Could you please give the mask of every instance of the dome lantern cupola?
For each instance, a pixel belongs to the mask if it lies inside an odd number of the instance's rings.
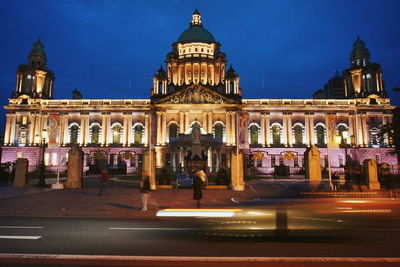
[[[359,36],[357,36],[357,40],[353,43],[353,48],[351,54],[350,60],[351,62],[351,66],[354,68],[360,67],[364,67],[370,64],[370,54],[368,50],[365,46],[365,42],[361,40]]]
[[[183,32],[179,37],[177,41],[177,43],[195,43],[193,42],[206,43],[210,44],[216,42],[214,36],[207,30],[203,27],[201,19],[201,15],[196,8],[192,16],[192,20],[188,29]]]

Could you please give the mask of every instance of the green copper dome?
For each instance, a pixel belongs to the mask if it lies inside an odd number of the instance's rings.
[[[360,39],[358,35],[357,37],[357,39],[353,44],[353,49],[351,53],[352,56],[370,56],[369,51],[365,46],[365,42]]]
[[[41,42],[40,37],[33,45],[33,47],[29,53],[29,56],[39,56],[46,57],[46,53],[44,51],[44,46]]]
[[[190,27],[182,33],[179,37],[177,41],[179,43],[189,43],[193,42],[212,43],[216,43],[215,39],[211,33],[207,30],[203,28],[200,14],[197,9],[193,12],[192,19],[192,20],[190,24]]]
[[[201,26],[191,26],[181,34],[176,42],[183,43],[199,42],[206,43],[216,43],[215,39],[212,34]]]

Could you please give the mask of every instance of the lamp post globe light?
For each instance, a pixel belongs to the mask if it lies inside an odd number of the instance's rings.
[[[41,148],[41,161],[39,167],[39,178],[38,187],[45,187],[47,186],[45,180],[45,150],[47,146],[46,140],[47,138],[47,131],[48,130],[44,129],[42,131],[41,144],[40,142]]]

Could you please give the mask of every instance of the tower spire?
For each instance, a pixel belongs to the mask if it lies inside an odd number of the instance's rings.
[[[197,8],[196,8],[193,13],[192,17],[191,26],[202,26],[202,23],[200,14]]]

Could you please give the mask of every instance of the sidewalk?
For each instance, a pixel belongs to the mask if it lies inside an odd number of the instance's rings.
[[[99,196],[98,177],[84,177],[85,188],[73,189],[53,190],[49,188],[42,189],[31,186],[22,188],[15,188],[2,184],[0,188],[0,216],[75,217],[127,218],[140,217],[154,217],[157,210],[165,208],[195,208],[191,189],[160,189],[152,192],[149,201],[149,211],[145,212],[140,211],[141,203],[138,181],[121,181],[118,177],[114,177],[113,186],[107,190],[111,193]],[[242,191],[234,191],[227,189],[203,190],[202,208],[236,208],[256,202],[261,199],[271,201],[271,203],[278,203],[287,198],[299,197],[301,192],[304,188],[300,182],[297,187],[290,187],[278,181],[265,181],[260,180],[246,182],[246,189]],[[46,183],[50,184],[50,180],[46,179]],[[32,185],[37,181],[31,181]]]

